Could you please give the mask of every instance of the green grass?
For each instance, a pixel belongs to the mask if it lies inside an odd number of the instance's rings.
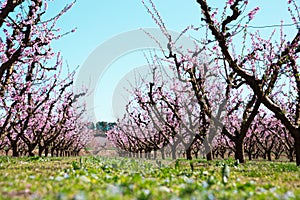
[[[294,163],[266,162],[249,162],[246,164],[238,164],[233,160],[229,160],[208,162],[203,160],[195,160],[191,162],[186,160],[168,161],[151,161],[138,159],[116,158],[87,157],[67,158],[41,158],[37,157],[29,158],[17,158],[0,157],[0,199],[72,199],[76,200],[95,199],[136,199],[140,200],[147,199],[241,199],[300,199],[300,167],[296,167]]]

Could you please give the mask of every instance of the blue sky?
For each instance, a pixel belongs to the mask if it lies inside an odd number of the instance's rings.
[[[58,26],[67,31],[75,27],[79,28],[75,33],[64,38],[55,45],[56,48],[62,51],[64,56],[68,61],[70,65],[78,65],[82,64],[89,54],[100,44],[117,34],[139,28],[156,27],[156,26],[148,13],[147,13],[140,0],[112,0],[108,1],[94,0],[77,0],[75,6],[67,13],[62,18]],[[168,27],[171,29],[180,31],[188,25],[197,23],[200,15],[196,2],[186,3],[188,1],[180,1],[176,2],[168,0],[163,1],[155,1],[162,16],[168,23]],[[57,0],[49,5],[51,13],[56,13],[59,9],[64,7],[68,1],[57,1]]]
[[[82,66],[92,52],[101,44],[119,34],[132,30],[143,28],[157,27],[144,7],[140,0],[111,0],[107,1],[99,0],[77,0],[75,6],[67,13],[62,17],[58,25],[62,30],[67,31],[77,27],[77,31],[69,35],[54,43],[54,48],[62,53],[65,62],[67,62],[72,69],[78,66]],[[112,92],[123,75],[130,71],[136,67],[146,63],[145,60],[141,54],[131,54],[112,63],[114,70],[107,71],[104,78],[99,83],[95,96],[96,120],[113,121],[114,117],[112,111]],[[153,0],[168,28],[168,29],[180,32],[187,26],[192,24],[199,25],[200,17],[200,10],[196,0]],[[290,23],[286,0],[260,0],[250,1],[249,9],[258,6],[261,8],[255,19],[251,24],[257,26],[262,25],[279,24],[282,18],[286,23]],[[69,1],[56,0],[49,4],[49,16],[53,15],[65,6]],[[294,28],[286,28],[287,33],[292,37]],[[263,32],[270,32],[274,29],[264,29]],[[125,72],[121,72],[122,68],[126,68]],[[100,64],[95,62],[95,67]],[[225,4],[221,3],[220,8]],[[124,74],[117,76],[118,73]]]

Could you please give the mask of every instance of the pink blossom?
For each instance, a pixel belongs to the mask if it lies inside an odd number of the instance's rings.
[[[252,20],[259,9],[259,7],[254,8],[252,11],[251,10],[248,14],[249,20]]]
[[[235,0],[228,0],[227,4],[232,5],[233,5],[234,1]]]

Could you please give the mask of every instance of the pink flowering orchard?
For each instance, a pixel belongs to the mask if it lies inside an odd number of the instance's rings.
[[[1,26],[0,60],[0,149],[4,149],[7,153],[11,151],[13,156],[17,156],[26,155],[31,156],[35,155],[34,150],[37,149],[39,155],[65,155],[78,154],[80,150],[84,148],[89,139],[89,134],[82,116],[85,108],[76,108],[76,102],[85,92],[74,94],[72,86],[74,77],[74,72],[66,73],[67,69],[63,67],[61,56],[59,52],[54,52],[51,47],[51,43],[68,33],[61,34],[56,24],[60,17],[71,8],[73,4],[67,5],[58,15],[46,20],[44,16],[47,11],[48,3],[53,3],[52,1],[42,0],[21,1],[5,0],[0,2],[0,28]]]
[[[206,123],[198,125],[201,131],[195,135],[205,136],[203,143],[206,148],[208,154],[207,158],[211,160],[211,148],[214,135],[219,132],[225,135],[233,142],[234,146],[235,158],[239,160],[241,163],[245,162],[244,155],[244,139],[256,115],[261,104],[261,100],[256,97],[253,93],[246,95],[240,95],[248,88],[243,81],[228,67],[222,68],[223,61],[219,58],[223,56],[216,45],[211,45],[213,53],[209,48],[211,42],[208,38],[204,38],[199,45],[205,45],[201,48],[197,45],[194,50],[189,50],[186,52],[181,51],[175,46],[176,41],[172,39],[153,3],[150,2],[151,8],[144,4],[152,17],[165,35],[169,42],[168,49],[169,53],[165,57],[172,60],[173,68],[180,82],[188,83],[185,85],[192,91],[198,105],[203,114],[200,119]],[[197,30],[192,27],[188,27],[184,32],[190,29]],[[185,110],[184,115],[188,115],[188,110]],[[211,77],[219,77],[219,82],[216,78],[212,79]],[[194,101],[192,96],[189,100]],[[253,18],[250,16],[248,22]],[[254,15],[255,9],[251,15]],[[185,94],[181,93],[182,97]]]
[[[287,0],[288,9],[284,11],[290,15],[292,23],[288,25],[294,35],[287,35],[284,30],[287,24],[280,20],[277,25],[268,27],[269,33],[262,33],[260,28],[251,29],[251,24],[261,9],[259,4],[252,6],[248,0],[229,0],[219,1],[217,8],[214,0],[195,0],[201,15],[198,24],[191,25],[184,29],[178,39],[172,36],[155,5],[151,0],[143,1],[146,10],[164,35],[167,45],[162,46],[162,42],[144,30],[145,34],[156,42],[161,51],[153,51],[148,59],[150,80],[144,77],[137,77],[139,85],[132,85],[125,115],[117,121],[116,126],[106,132],[107,138],[113,143],[120,154],[145,156],[146,158],[169,157],[175,158],[183,156],[187,159],[202,156],[209,160],[219,157],[224,158],[232,156],[240,162],[260,158],[272,160],[284,157],[300,166],[300,77],[299,73],[300,35],[300,9],[297,0]],[[88,129],[88,119],[84,119],[85,107],[80,104],[80,99],[87,94],[87,90],[73,92],[73,82],[75,74],[63,65],[61,52],[54,52],[52,48],[53,42],[74,31],[62,33],[56,24],[63,14],[73,7],[74,2],[68,5],[55,16],[46,19],[48,4],[55,4],[54,0],[2,0],[0,6],[0,150],[13,156],[23,156],[46,155],[59,156],[78,155],[81,150],[86,147],[90,139],[92,130]],[[193,48],[178,45],[181,36],[196,34]]]
[[[280,26],[272,27],[268,37],[262,37],[259,29],[253,30],[248,28],[260,9],[258,5],[250,9],[247,0],[234,0],[224,1],[221,10],[212,6],[213,2],[203,0],[197,0],[201,13],[200,25],[189,26],[182,31],[182,35],[189,31],[196,32],[202,28],[206,29],[202,38],[198,38],[194,49],[186,49],[176,45],[177,38],[173,38],[169,33],[166,25],[152,1],[142,1],[147,11],[161,30],[168,42],[167,47],[162,47],[158,40],[146,32],[158,45],[164,54],[163,59],[172,70],[175,78],[170,82],[178,84],[173,87],[167,87],[171,80],[163,82],[159,79],[144,83],[144,87],[135,90],[136,100],[135,115],[128,116],[135,122],[148,123],[152,113],[143,111],[162,106],[158,112],[162,122],[167,119],[172,119],[174,124],[172,138],[187,136],[181,133],[193,132],[194,136],[198,136],[200,143],[206,150],[207,158],[216,155],[215,152],[224,157],[226,151],[235,154],[235,158],[241,162],[245,161],[245,151],[249,159],[264,157],[271,161],[273,156],[277,159],[285,152],[291,161],[296,154],[296,164],[300,166],[300,81],[299,74],[300,32],[300,19],[299,6],[296,1],[291,0],[287,1],[288,9],[285,11],[290,14],[293,24],[288,25],[296,34],[288,37],[284,31],[284,22],[278,22]],[[190,125],[196,122],[197,129],[187,129],[186,123],[188,118]],[[208,77],[219,76],[220,79],[212,84]],[[241,43],[241,48],[236,48],[236,42]],[[184,106],[183,102],[189,101],[190,105]],[[151,76],[156,77],[153,71]]]
[[[202,20],[207,26],[217,46],[220,50],[224,64],[222,67],[228,66],[234,72],[250,87],[252,91],[262,102],[266,108],[273,112],[275,116],[287,129],[294,139],[294,143],[296,154],[296,163],[300,166],[300,130],[299,126],[300,118],[300,100],[299,91],[300,87],[299,72],[300,35],[299,22],[300,17],[299,8],[296,1],[291,0],[287,1],[289,8],[287,12],[290,12],[294,24],[295,34],[291,40],[287,40],[285,35],[282,30],[279,38],[274,38],[273,34],[268,38],[262,38],[258,31],[253,33],[247,33],[251,41],[250,46],[247,51],[242,54],[233,52],[230,47],[235,44],[233,42],[237,32],[246,28],[240,22],[243,18],[242,13],[243,7],[247,6],[248,2],[243,0],[228,1],[225,8],[228,12],[223,16],[219,18],[212,16],[213,11],[210,9],[209,2],[203,0],[197,0],[202,13]],[[255,14],[259,9],[255,8],[248,14],[249,20],[252,20]],[[278,88],[282,87],[282,82],[286,82],[288,86],[278,92]],[[232,29],[230,25],[237,23],[236,28]]]

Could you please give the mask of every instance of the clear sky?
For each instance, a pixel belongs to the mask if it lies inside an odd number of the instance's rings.
[[[157,27],[144,7],[140,0],[77,0],[75,6],[67,13],[62,17],[58,25],[63,30],[67,31],[77,27],[77,31],[69,35],[54,43],[54,48],[61,51],[65,62],[67,62],[72,69],[78,66],[82,67],[92,52],[100,45],[120,34],[141,28],[155,28]],[[114,121],[112,109],[112,97],[114,89],[125,75],[136,67],[146,64],[145,58],[141,54],[135,53],[131,53],[123,56],[111,63],[110,70],[106,70],[105,74],[99,78],[96,92],[94,96],[95,100],[95,105],[96,117],[98,121]],[[180,32],[187,26],[192,24],[199,25],[200,19],[200,10],[196,0],[153,0],[166,24],[168,29]],[[286,23],[290,23],[286,0],[249,0],[249,8],[253,8],[257,6],[261,8],[255,19],[251,24],[257,26],[279,24],[282,18]],[[65,6],[71,0],[57,0],[49,4],[49,16],[53,15]],[[286,28],[287,33],[293,36],[294,28]],[[100,63],[95,63],[95,68],[99,67]],[[274,29],[265,29],[266,32],[270,32]],[[220,3],[220,7],[224,7],[224,3]],[[219,3],[225,1],[218,0]]]

